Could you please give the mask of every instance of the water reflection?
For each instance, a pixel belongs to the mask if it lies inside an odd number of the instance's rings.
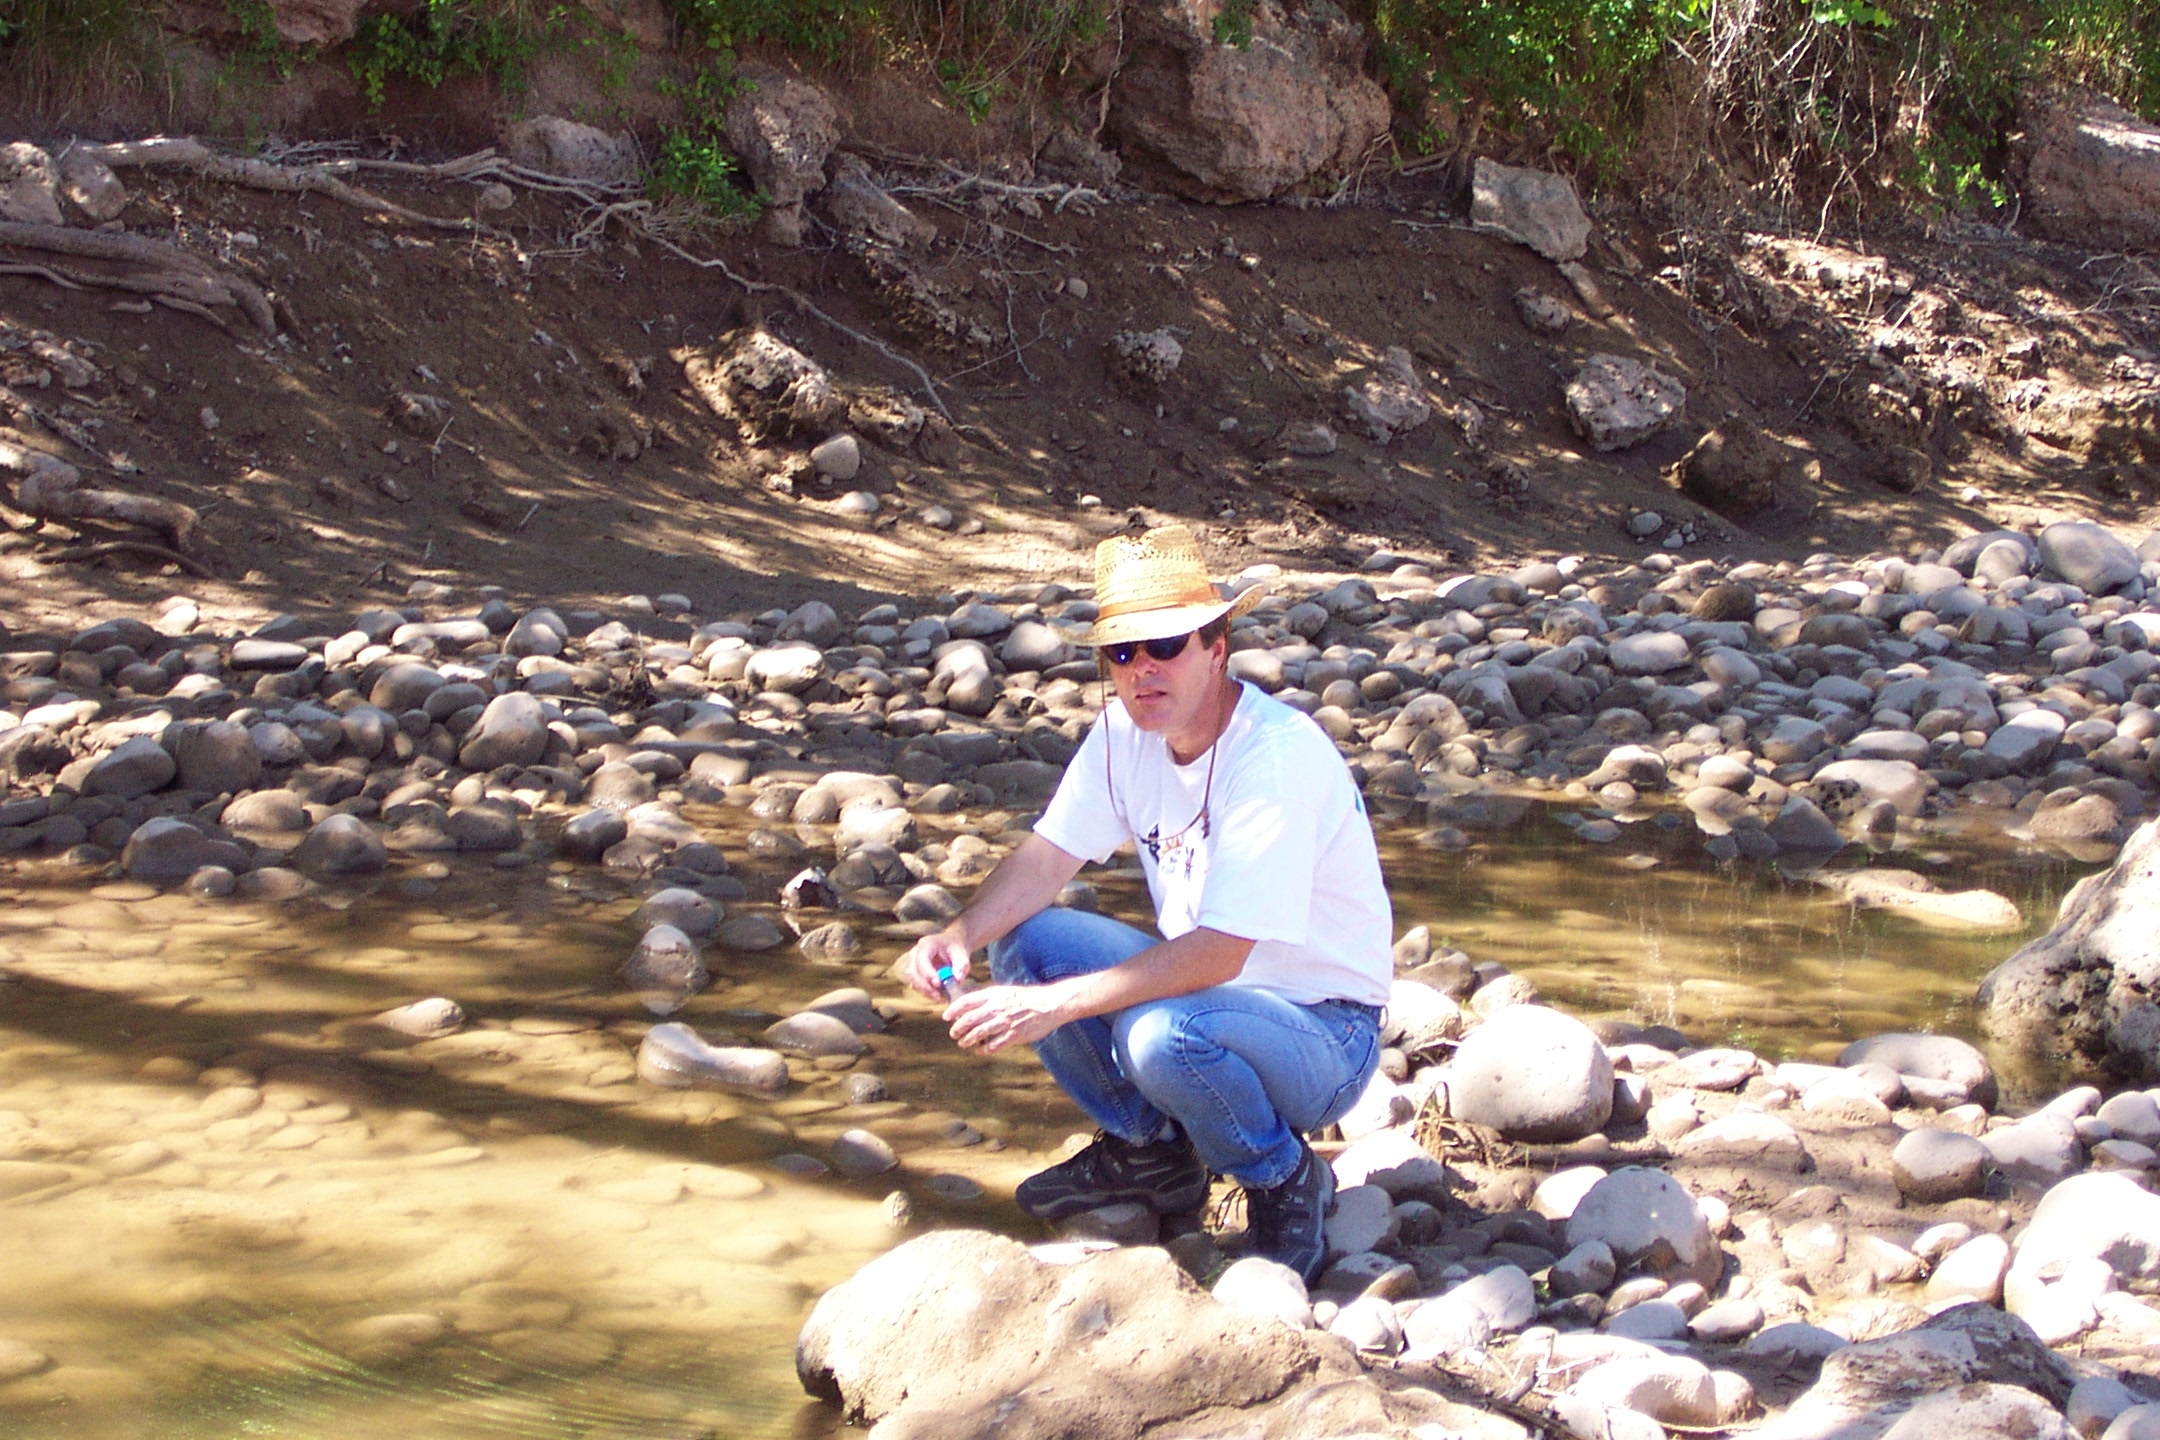
[[[1803,875],[1745,862],[1720,868],[1703,857],[1699,836],[1651,816],[1636,817],[1610,845],[1589,845],[1542,807],[1506,830],[1476,837],[1466,850],[1445,851],[1418,844],[1406,829],[1382,844],[1399,927],[1421,922],[1478,961],[1495,960],[1531,978],[1548,999],[1584,1016],[1612,1014],[1678,1027],[1698,1044],[1731,1043],[1780,1059],[1828,1059],[1852,1039],[1890,1029],[1926,1029],[1978,1039],[1972,992],[1989,968],[2051,925],[2060,897],[2076,879],[2100,867],[2008,841],[1986,826],[1934,834],[1877,857],[1855,847],[1831,862],[1831,870],[1870,865],[1919,871],[1943,890],[1989,889],[2012,900],[2025,918],[2021,930],[1987,934],[1940,928],[1884,910],[1859,912]]]
[[[792,1370],[792,1338],[814,1297],[895,1241],[886,1194],[905,1188],[919,1225],[963,1221],[1031,1232],[1003,1196],[1081,1121],[1027,1056],[959,1061],[931,1011],[884,978],[906,937],[862,913],[863,951],[846,964],[812,965],[789,947],[753,955],[708,950],[715,983],[680,1016],[711,1037],[747,1036],[830,988],[861,983],[900,1012],[858,1065],[884,1077],[891,1099],[850,1105],[843,1071],[796,1060],[784,1100],[639,1086],[632,1057],[650,1018],[616,984],[637,896],[596,870],[396,873],[382,886],[270,905],[199,900],[128,884],[85,888],[59,868],[19,867],[0,895],[0,1201],[9,1221],[0,1309],[0,1432],[40,1440],[179,1440],[396,1434],[404,1437],[789,1436],[832,1434],[834,1416],[803,1401]],[[1967,1032],[1973,981],[2025,937],[1957,938],[1882,914],[1855,916],[1828,894],[1747,868],[1720,874],[1686,833],[1646,821],[1595,847],[1541,812],[1450,854],[1390,830],[1383,845],[1400,918],[1528,975],[1548,997],[1586,1013],[1623,1012],[1785,1056],[1822,1054],[1859,1033],[1917,1026]],[[1977,840],[1942,839],[1898,862],[2010,895],[2037,934],[2079,868]],[[799,1173],[846,1128],[873,1127],[902,1154],[901,1171],[857,1183]],[[368,1023],[380,1010],[438,993],[458,999],[472,1019],[460,1034],[414,1042]],[[1145,918],[1136,871],[1097,873],[1107,909]],[[740,872],[754,897],[771,896],[797,861],[773,857]],[[742,855],[739,811],[697,817]]]

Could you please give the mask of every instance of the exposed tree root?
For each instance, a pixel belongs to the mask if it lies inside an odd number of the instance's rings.
[[[215,573],[200,561],[171,549],[146,542],[122,539],[78,545],[35,556],[43,564],[78,563],[117,553],[140,554],[174,564],[198,578],[215,579]]]
[[[168,243],[124,233],[79,230],[61,226],[0,222],[0,245],[111,262],[136,268],[131,273],[111,275],[49,267],[79,285],[122,289],[206,308],[239,308],[266,338],[276,336],[277,326],[270,302],[263,291],[247,280],[218,271],[203,259]]]
[[[81,152],[114,169],[141,167],[180,168],[216,181],[279,193],[319,193],[348,205],[432,228],[471,232],[482,228],[476,219],[429,216],[344,182],[333,173],[340,162],[303,166],[290,166],[218,153],[191,137],[153,137],[141,140],[81,147]],[[414,167],[442,172],[446,167]]]

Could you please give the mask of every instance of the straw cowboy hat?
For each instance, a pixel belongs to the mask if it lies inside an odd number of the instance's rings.
[[[1167,638],[1191,632],[1221,617],[1244,615],[1263,599],[1264,587],[1255,585],[1232,599],[1225,599],[1208,577],[1195,537],[1187,527],[1172,524],[1131,536],[1112,537],[1099,543],[1095,556],[1097,619],[1078,643],[1092,647]]]

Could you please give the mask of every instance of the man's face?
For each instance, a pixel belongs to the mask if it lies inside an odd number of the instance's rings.
[[[1174,745],[1182,737],[1210,730],[1216,718],[1214,709],[1221,702],[1215,678],[1220,668],[1219,647],[1207,645],[1194,633],[1178,654],[1168,661],[1157,660],[1143,647],[1137,648],[1129,664],[1109,666],[1113,684],[1129,716],[1140,729],[1165,735]]]

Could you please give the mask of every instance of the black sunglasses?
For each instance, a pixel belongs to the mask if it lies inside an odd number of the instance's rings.
[[[1131,664],[1142,649],[1157,662],[1166,663],[1174,659],[1185,650],[1193,631],[1171,637],[1141,641],[1114,642],[1099,648],[1113,666],[1122,667]]]

